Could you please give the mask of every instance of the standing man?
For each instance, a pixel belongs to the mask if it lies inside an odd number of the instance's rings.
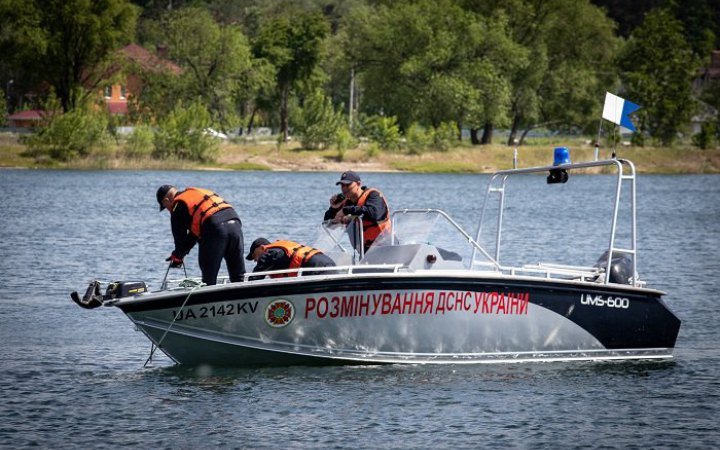
[[[173,185],[163,185],[157,191],[156,195],[161,211],[166,208],[170,211],[172,232],[174,238],[175,248],[168,258],[172,267],[178,267],[183,264],[183,259],[197,242],[199,246],[198,262],[202,273],[202,281],[208,285],[215,285],[222,259],[225,259],[231,282],[243,281],[245,266],[243,258],[243,240],[242,225],[238,215],[231,205],[211,191],[194,187],[190,187],[180,192]]]
[[[317,249],[292,241],[279,240],[273,243],[261,237],[253,241],[246,259],[253,260],[257,263],[253,272],[258,272],[315,267],[335,267],[334,261]],[[329,274],[333,272],[319,271],[304,271],[303,275]],[[272,278],[295,277],[297,273],[271,275]]]
[[[334,223],[349,224],[353,216],[362,216],[362,222],[364,251],[367,251],[372,244],[382,232],[391,228],[389,217],[390,212],[385,197],[379,190],[362,186],[361,180],[358,174],[353,171],[347,171],[342,174],[340,180],[335,184],[341,186],[342,194],[333,195],[330,199],[330,206],[324,216],[324,220]]]

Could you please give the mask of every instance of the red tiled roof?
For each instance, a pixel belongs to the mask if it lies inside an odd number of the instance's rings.
[[[177,75],[178,74],[182,73],[182,69],[174,63],[168,60],[161,58],[142,47],[136,44],[129,44],[119,51],[126,56],[126,57],[140,65],[143,69],[151,71],[168,71]]]
[[[27,110],[25,111],[21,111],[8,116],[7,119],[10,120],[42,120],[45,113],[45,111],[41,110]]]

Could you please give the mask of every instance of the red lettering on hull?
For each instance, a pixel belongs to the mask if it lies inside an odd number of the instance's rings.
[[[528,292],[522,293],[453,291],[415,291],[411,292],[382,292],[326,297],[306,297],[304,318],[340,318],[388,315],[432,315],[455,314],[488,315],[527,315],[530,296]]]

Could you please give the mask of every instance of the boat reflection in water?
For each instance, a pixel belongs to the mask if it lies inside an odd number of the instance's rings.
[[[147,292],[143,282],[111,282],[102,296],[99,282],[91,283],[83,299],[73,292],[74,301],[87,309],[101,305],[118,307],[162,351],[178,364],[231,366],[311,364],[470,363],[569,360],[671,358],[681,322],[662,301],[663,292],[649,288],[638,278],[636,245],[635,170],[631,161],[612,160],[500,171],[491,177],[475,239],[441,210],[397,210],[392,215],[392,233],[380,236],[365,254],[354,249],[346,228],[321,226],[316,246],[338,263],[319,275],[304,276],[302,270],[266,272],[267,278],[205,287],[192,280],[166,281],[158,292]],[[596,265],[587,267],[541,263],[507,266],[501,263],[501,236],[507,178],[525,173],[549,173],[547,184],[567,182],[568,173],[596,167],[614,167],[617,177],[607,250]],[[626,248],[618,247],[616,239],[620,211],[631,217]],[[495,221],[493,254],[479,244],[487,217]],[[301,275],[278,278],[268,277],[279,274]],[[621,192],[627,192],[629,200],[621,202]],[[452,231],[437,236],[437,229]],[[463,247],[466,253],[449,250]]]

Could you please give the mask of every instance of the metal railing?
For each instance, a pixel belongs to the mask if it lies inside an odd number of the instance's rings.
[[[491,195],[498,195],[497,227],[495,239],[495,261],[500,265],[502,228],[505,198],[506,181],[512,175],[550,172],[554,170],[576,170],[597,167],[614,166],[617,170],[614,204],[611,221],[607,259],[603,268],[606,275],[603,281],[606,285],[610,283],[609,273],[612,262],[613,253],[624,253],[632,255],[633,285],[638,287],[642,284],[637,278],[637,258],[636,235],[637,231],[636,216],[636,173],[634,165],[631,161],[619,159],[566,164],[555,166],[549,166],[507,170],[497,172],[492,176],[488,186],[478,226],[476,241],[480,241],[486,212]],[[629,249],[616,247],[616,239],[619,208],[623,182],[630,182],[631,234]],[[583,277],[586,271],[576,267],[567,266],[561,271],[571,271]],[[541,267],[537,266],[537,270],[542,270],[546,273],[556,273],[559,268],[546,265]],[[473,249],[471,269],[474,267],[477,250]],[[503,268],[512,269],[511,273],[516,273],[520,268]],[[623,167],[628,168],[628,174],[624,174]]]
[[[342,276],[364,274],[391,273],[397,273],[403,268],[403,264],[376,264],[374,265],[357,265],[341,266],[319,267],[311,267],[292,269],[257,272],[249,272],[244,275],[243,282],[250,283],[263,280],[269,277],[276,281],[282,279],[296,280],[299,276],[309,280],[311,277]],[[196,283],[202,279],[198,278],[165,279],[160,290],[183,289],[187,287],[180,285],[185,281],[190,280]],[[229,276],[221,276],[217,278],[217,285],[230,284]],[[277,275],[283,276],[279,278],[271,278]],[[312,271],[311,275],[305,274]]]
[[[635,167],[631,161],[620,159],[598,161],[500,171],[494,174],[490,180],[481,212],[476,238],[472,238],[462,227],[443,211],[438,209],[403,209],[395,211],[391,214],[392,230],[390,237],[390,245],[397,245],[398,218],[402,215],[411,214],[436,214],[452,226],[473,249],[469,269],[474,271],[478,267],[486,267],[487,271],[512,276],[524,275],[538,277],[601,282],[609,285],[613,254],[623,253],[631,255],[633,275],[632,280],[633,286],[642,287],[645,283],[637,279],[636,218],[636,184]],[[500,261],[503,217],[505,202],[505,192],[507,179],[513,175],[548,172],[552,170],[575,170],[613,165],[617,170],[617,179],[611,221],[607,257],[602,267],[574,266],[548,263],[528,264],[518,267],[502,265]],[[282,276],[324,277],[334,275],[343,276],[364,273],[396,273],[404,268],[402,264],[356,265],[364,256],[364,240],[361,217],[354,217],[351,222],[354,226],[355,235],[351,237],[351,244],[354,248],[352,265],[331,267],[313,267],[262,272],[245,274],[244,282],[259,281],[258,277]],[[616,247],[616,238],[621,194],[624,183],[630,183],[631,235],[629,248]],[[495,236],[495,255],[493,256],[479,243],[491,195],[498,195],[497,229]],[[161,290],[165,290],[171,284],[177,286],[185,279],[175,280],[167,280],[167,272]],[[343,253],[349,253],[327,229],[326,231]],[[218,284],[225,284],[229,282],[228,277],[218,277]],[[482,255],[485,259],[477,260],[478,254]],[[628,174],[624,174],[624,167],[627,168]],[[314,272],[308,276],[306,272]]]

